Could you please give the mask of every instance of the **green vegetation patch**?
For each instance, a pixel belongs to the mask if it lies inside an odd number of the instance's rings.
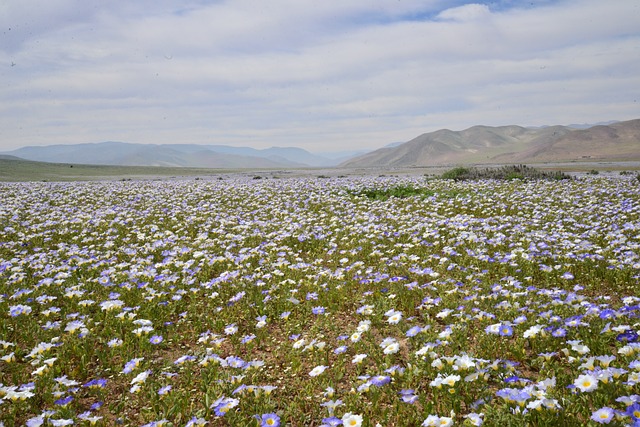
[[[385,201],[392,198],[403,199],[413,197],[417,197],[423,199],[431,197],[441,196],[447,198],[453,198],[460,195],[462,195],[466,192],[460,190],[454,189],[443,191],[437,191],[433,189],[421,187],[417,187],[410,185],[399,185],[387,188],[370,188],[354,191],[349,191],[349,193],[355,196],[361,196],[373,200],[378,200]]]
[[[524,165],[509,165],[498,168],[486,168],[482,169],[458,167],[447,171],[442,174],[440,178],[458,181],[487,179],[506,180],[566,180],[571,179],[571,176],[560,171],[543,171]]]

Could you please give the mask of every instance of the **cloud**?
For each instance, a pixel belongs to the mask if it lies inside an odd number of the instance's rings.
[[[464,22],[489,18],[491,14],[488,6],[483,4],[469,4],[448,9],[441,12],[437,15],[437,19],[444,20],[460,21]]]
[[[249,145],[257,147],[299,145],[312,150],[377,147],[444,127],[457,129],[478,124],[510,124],[533,125],[638,118],[640,111],[637,106],[640,62],[638,20],[640,8],[632,2],[571,1],[545,2],[541,6],[508,2],[484,4],[401,0],[371,2],[367,0],[324,1],[256,0],[181,2],[179,10],[172,1],[81,2],[54,0],[41,9],[22,1],[0,7],[0,25],[18,22],[19,35],[0,47],[0,119],[0,151],[28,144],[73,143],[109,140],[156,143],[180,142]]]

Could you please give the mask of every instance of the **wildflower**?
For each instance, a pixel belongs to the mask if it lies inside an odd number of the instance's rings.
[[[126,363],[122,373],[126,374],[132,372],[135,368],[139,366],[140,362],[145,358],[136,358],[132,359]]]
[[[262,316],[259,316],[255,319],[259,322],[256,324],[256,328],[261,328],[267,325],[267,316],[265,315]]]
[[[27,315],[31,313],[32,312],[32,308],[30,306],[26,305],[18,304],[19,305],[11,306],[9,309],[9,313],[11,317],[16,317],[22,315]]]
[[[364,321],[360,321],[358,326],[356,330],[361,333],[365,332],[370,330],[371,322],[370,320],[362,320]]]
[[[99,420],[103,418],[102,416],[92,416],[90,412],[86,411],[78,415],[78,418],[89,422],[91,426],[92,425],[95,425]]]
[[[153,335],[149,340],[150,343],[155,345],[159,344],[163,341],[163,337],[158,335]]]
[[[391,382],[391,378],[390,376],[382,375],[378,375],[371,378],[371,383],[374,385],[379,387],[387,384]]]
[[[634,420],[640,420],[640,404],[637,400],[627,406],[627,408],[625,412],[625,414],[629,416]]]
[[[244,336],[241,340],[241,343],[244,344],[248,343],[257,337],[255,336],[257,335],[252,334]]]
[[[583,392],[590,392],[594,390],[598,387],[598,380],[595,376],[588,374],[584,375],[580,375],[573,383],[575,387],[579,389]]]
[[[315,377],[321,374],[325,371],[328,366],[320,365],[314,368],[309,372],[309,376],[314,377]]]
[[[325,308],[321,306],[317,306],[312,308],[312,313],[316,315],[320,315],[325,314]]]
[[[356,313],[366,315],[371,315],[373,312],[374,306],[372,305],[366,305],[359,307],[356,311]]]
[[[189,420],[185,426],[185,427],[202,426],[207,424],[207,421],[203,418],[198,418],[195,416]]]
[[[41,415],[28,419],[26,422],[26,426],[29,427],[39,427],[43,425],[44,425],[45,420],[43,416]]]
[[[345,413],[347,414],[343,415],[342,420],[344,426],[353,427],[360,427],[362,424],[363,420],[362,416],[358,415],[359,414]]]
[[[623,332],[616,336],[616,340],[620,342],[626,342],[633,343],[638,341],[639,337],[637,333],[635,331],[631,330],[626,330],[628,331]]]
[[[353,357],[352,362],[354,364],[358,364],[362,362],[367,356],[367,354],[358,354]]]
[[[49,419],[49,422],[55,427],[57,427],[71,425],[75,422],[71,419]]]
[[[231,325],[226,326],[224,330],[225,334],[229,335],[233,335],[234,334],[238,331],[238,327],[234,324],[229,324]]]
[[[217,416],[224,416],[230,410],[239,404],[239,400],[232,398],[221,397],[212,404],[211,407],[214,411]]]
[[[167,394],[171,391],[172,387],[171,385],[167,385],[163,387],[161,387],[158,391],[158,395],[162,396]]]
[[[384,348],[383,353],[386,354],[393,354],[398,352],[400,348],[400,346],[398,342],[393,342]]]
[[[513,334],[513,329],[510,325],[506,324],[504,324],[500,326],[499,333],[500,336],[512,336]]]
[[[401,321],[402,317],[402,312],[394,310],[390,310],[385,313],[387,317],[387,322],[390,324],[397,324]]]
[[[7,355],[0,357],[0,360],[5,361],[3,362],[9,363],[13,362],[16,360],[15,356],[15,352],[12,352]]]
[[[613,418],[615,414],[612,408],[607,407],[603,407],[593,412],[590,418],[594,421],[598,423],[605,424],[609,424]]]
[[[334,354],[341,354],[347,351],[347,346],[343,346],[345,345],[341,346],[340,346],[335,349],[334,350]]]
[[[343,424],[342,420],[336,417],[332,416],[323,419],[322,422],[323,423],[321,427],[335,427],[339,426]]]
[[[59,399],[54,402],[55,404],[60,406],[65,407],[72,401],[73,401],[73,397],[71,396],[67,396],[63,398],[61,398]]]
[[[422,332],[423,328],[419,326],[413,326],[407,331],[405,335],[408,337],[413,337]]]
[[[267,427],[271,426],[276,427],[280,426],[280,419],[278,415],[274,413],[269,413],[267,414],[263,414],[261,417],[261,422],[260,426],[263,427]]]
[[[147,379],[151,373],[151,370],[146,370],[137,375],[134,379],[132,379],[130,384],[144,383]]]
[[[344,404],[343,403],[340,399],[336,400],[330,400],[321,404],[321,406],[326,407],[328,411],[329,416],[332,417],[334,414],[335,408]]]
[[[466,415],[465,416],[465,417],[472,426],[482,426],[484,421],[483,422],[483,418],[484,414],[483,413],[477,414],[479,413],[470,413]]]
[[[107,344],[107,345],[112,348],[121,346],[122,344],[123,346],[123,340],[116,338],[109,340]]]

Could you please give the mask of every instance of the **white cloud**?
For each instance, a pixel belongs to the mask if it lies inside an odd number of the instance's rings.
[[[21,36],[0,47],[0,151],[30,144],[71,143],[119,139],[134,142],[187,142],[266,146],[299,145],[311,150],[374,147],[444,127],[458,129],[477,124],[512,124],[533,125],[638,118],[640,111],[637,105],[640,66],[638,18],[640,8],[633,2],[572,1],[547,3],[538,7],[492,9],[493,5],[399,0],[292,1],[288,0],[190,1],[177,11],[172,1],[143,1],[85,2],[54,0],[39,11],[27,2],[0,6],[0,25],[16,22],[34,22],[34,32],[20,26]],[[46,13],[53,13],[50,22],[44,24]]]
[[[489,18],[491,14],[488,6],[483,4],[468,4],[461,6],[447,9],[438,14],[437,18],[442,20],[465,21],[479,20]]]

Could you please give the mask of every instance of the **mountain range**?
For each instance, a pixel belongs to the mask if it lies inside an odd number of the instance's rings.
[[[341,167],[402,167],[489,163],[525,163],[596,160],[618,161],[623,160],[640,160],[640,119],[602,125],[597,125],[582,129],[577,129],[567,126],[552,126],[537,128],[527,128],[519,126],[504,126],[498,127],[476,126],[460,131],[453,131],[446,129],[424,134],[397,146],[388,146],[348,160],[340,164]]]
[[[266,149],[256,149],[248,147],[236,147],[220,145],[172,144],[139,144],[110,141],[106,142],[65,145],[34,146],[25,147],[2,154],[15,156],[27,160],[57,163],[69,163],[99,165],[189,167],[212,168],[251,168],[318,167],[334,166],[352,156],[361,152],[328,153],[327,157],[313,154],[303,149],[294,147],[274,147]]]
[[[525,163],[603,160],[611,161],[630,160],[640,160],[640,119],[621,122],[608,122],[596,125],[549,126],[530,128],[513,125],[496,127],[476,126],[460,131],[444,129],[423,134],[407,142],[395,142],[373,151],[349,151],[315,154],[297,147],[274,147],[266,149],[220,145],[172,144],[140,144],[120,142],[106,142],[65,145],[29,146],[0,154],[32,161],[95,165],[189,167],[200,168],[292,168],[315,167],[402,167],[494,163]]]

